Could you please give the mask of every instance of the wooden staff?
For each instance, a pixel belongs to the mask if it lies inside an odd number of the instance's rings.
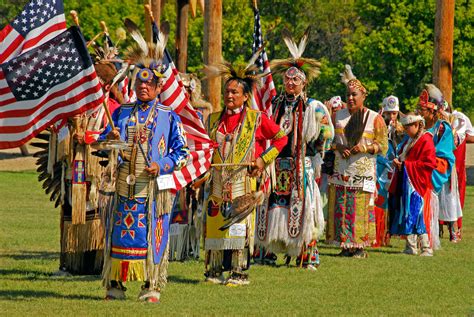
[[[252,3],[253,1],[253,6],[256,11],[258,9],[257,4],[257,0],[253,0]]]
[[[215,167],[230,166],[254,166],[256,165],[252,162],[253,163],[215,163],[211,164],[211,167]]]
[[[109,97],[109,90],[108,92],[107,90],[106,95],[104,102],[102,104],[104,108],[107,118],[112,129],[113,131],[115,128],[115,126],[109,109],[107,105]],[[119,149],[119,153],[122,157],[123,158],[125,157],[122,149]]]
[[[94,36],[91,40],[87,42],[86,46],[87,48],[91,46],[95,41],[96,39],[105,34],[103,31]]]
[[[104,108],[107,118],[112,129],[116,129],[115,128],[110,111],[107,105],[109,98],[109,91],[107,91],[105,97],[104,102],[102,104]]]

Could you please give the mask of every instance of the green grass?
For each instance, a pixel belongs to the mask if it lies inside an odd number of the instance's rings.
[[[436,252],[434,258],[426,258],[402,255],[403,242],[395,239],[391,248],[369,250],[369,259],[355,259],[334,257],[340,250],[327,246],[320,246],[322,266],[315,272],[305,271],[297,268],[253,266],[250,270],[251,285],[247,287],[231,288],[203,283],[203,261],[193,261],[182,263],[171,262],[169,269],[169,282],[162,294],[162,302],[157,306],[136,301],[140,283],[128,283],[127,301],[106,302],[101,298],[105,295],[98,276],[55,277],[51,275],[58,269],[59,244],[59,210],[55,210],[37,182],[35,172],[16,173],[2,172],[0,176],[0,191],[2,199],[0,213],[0,309],[2,316],[23,315],[116,315],[121,316],[150,315],[305,315],[309,316],[328,315],[474,315],[474,216],[472,207],[474,203],[474,187],[468,187],[464,221],[464,238],[458,245],[450,244],[446,238],[442,240],[442,250]]]

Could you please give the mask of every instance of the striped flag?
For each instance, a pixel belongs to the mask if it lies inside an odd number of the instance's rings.
[[[50,40],[63,32],[66,28],[63,4],[62,0],[32,0],[24,7],[22,12],[9,24],[0,32],[0,64],[5,62],[40,45]]]
[[[117,82],[117,87],[124,99],[124,103],[134,103],[137,99],[135,91],[129,87],[130,83],[130,79],[126,76],[123,80],[118,83]]]
[[[260,88],[255,88],[252,99],[252,108],[265,112],[270,118],[272,114],[272,99],[277,94],[271,73],[270,72],[270,64],[264,48],[255,63],[261,72],[270,74],[261,79],[262,83]],[[254,29],[252,51],[254,55],[263,45],[263,41],[261,28],[260,15],[258,9],[254,7]]]
[[[17,147],[22,145],[44,129],[58,121],[95,107],[103,101],[103,93],[91,59],[88,53],[84,39],[77,27],[72,27],[45,43],[7,62],[0,65],[0,149]]]
[[[179,170],[174,172],[174,179],[177,191],[203,174],[210,169],[213,148],[212,143],[197,113],[189,102],[189,97],[186,92],[180,78],[179,73],[168,51],[165,50],[164,64],[167,66],[165,73],[164,82],[160,96],[160,100],[163,105],[170,107],[177,113],[182,121],[184,129],[186,133],[187,144],[190,151],[190,155],[186,166]],[[157,26],[153,23],[153,31],[155,35],[157,31]]]

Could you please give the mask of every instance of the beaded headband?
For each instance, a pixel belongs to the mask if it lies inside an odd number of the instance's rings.
[[[423,117],[419,115],[407,115],[400,118],[400,123],[404,126],[409,125],[416,122],[424,121]]]

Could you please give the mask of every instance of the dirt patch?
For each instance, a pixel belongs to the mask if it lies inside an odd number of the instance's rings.
[[[23,156],[19,148],[0,150],[0,171],[16,171],[35,170],[37,167],[35,163],[37,159],[33,157],[33,154],[37,152],[39,149],[31,146],[27,146],[28,154],[27,156]]]

